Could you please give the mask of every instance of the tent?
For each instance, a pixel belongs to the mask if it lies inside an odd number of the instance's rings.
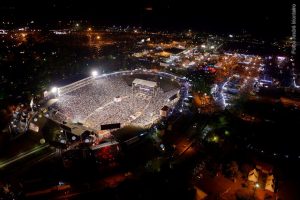
[[[266,190],[273,192],[274,192],[275,187],[274,184],[274,176],[273,175],[269,175],[267,178],[266,182],[265,189]]]
[[[201,200],[206,199],[208,195],[203,191],[196,186],[194,186],[195,191],[196,189],[195,199],[197,200]]]
[[[257,182],[258,181],[258,177],[259,175],[256,169],[254,169],[250,171],[248,175],[248,180],[253,182]]]

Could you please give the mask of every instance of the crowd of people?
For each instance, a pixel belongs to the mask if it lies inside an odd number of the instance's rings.
[[[94,79],[91,83],[58,97],[58,101],[51,108],[56,111],[52,116],[54,118],[58,121],[65,120],[82,123],[92,128],[99,130],[102,124],[121,123],[122,126],[130,124],[134,124],[144,126],[153,122],[153,120],[159,118],[159,110],[165,105],[172,106],[173,102],[168,101],[169,97],[177,93],[179,88],[175,88],[172,90],[165,92],[160,88],[157,89],[156,95],[144,93],[141,91],[133,91],[131,86],[123,78],[123,77],[117,74]],[[114,101],[115,97],[121,98],[121,102]]]

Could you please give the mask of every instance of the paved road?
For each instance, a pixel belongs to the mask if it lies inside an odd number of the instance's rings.
[[[9,166],[9,165],[26,158],[31,155],[41,151],[46,148],[49,148],[49,145],[47,144],[43,145],[40,145],[29,150],[30,151],[23,152],[9,159],[5,160],[0,160],[0,169]]]

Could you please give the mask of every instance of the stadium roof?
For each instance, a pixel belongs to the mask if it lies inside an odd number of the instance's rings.
[[[49,107],[58,101],[58,99],[56,98],[52,99],[51,99],[47,101],[46,106]]]
[[[153,88],[156,87],[157,87],[157,83],[152,81],[145,80],[136,78],[135,80],[134,78],[133,84],[138,85],[142,85]]]
[[[73,134],[77,136],[81,136],[83,134],[87,132],[92,132],[92,130],[88,128],[81,125],[69,122],[66,122],[60,126],[63,126],[61,127],[67,130]]]

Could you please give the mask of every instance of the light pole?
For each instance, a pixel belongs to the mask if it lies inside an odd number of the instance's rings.
[[[259,183],[255,183],[254,188],[253,197],[255,200],[255,195],[256,189],[260,187]]]
[[[51,91],[52,93],[55,97],[56,98],[57,98],[59,89],[56,87],[52,87]]]
[[[98,71],[94,70],[91,72],[92,77],[94,77],[94,78],[98,76]]]

